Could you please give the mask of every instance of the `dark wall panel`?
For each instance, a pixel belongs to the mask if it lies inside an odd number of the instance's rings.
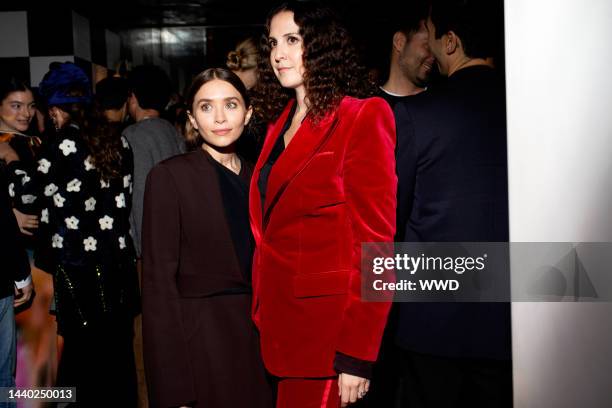
[[[55,10],[33,9],[28,11],[29,52],[31,56],[66,55],[70,55],[74,54],[72,16],[72,11],[67,8],[60,8]]]
[[[15,57],[13,58],[0,58],[0,76],[5,77],[13,76],[30,84],[30,66],[29,57]]]

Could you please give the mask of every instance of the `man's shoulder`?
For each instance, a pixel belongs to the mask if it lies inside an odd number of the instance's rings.
[[[199,178],[199,182],[205,182],[208,174],[213,168],[200,150],[196,149],[197,150],[181,154],[162,160],[154,166],[151,171],[152,174],[163,173],[170,175],[177,185],[183,184],[183,180]]]
[[[418,112],[435,108],[441,99],[441,95],[438,89],[433,88],[429,88],[418,94],[403,97],[394,104],[394,114],[397,116],[407,114],[418,114]]]
[[[124,135],[132,145],[136,144],[140,145],[152,143],[157,145],[162,144],[166,141],[171,141],[173,145],[178,143],[180,136],[175,128],[167,120],[160,118],[151,118],[135,123],[127,127],[123,132]]]
[[[166,132],[169,130],[175,131],[174,127],[166,120],[162,118],[148,118],[132,124],[126,127],[123,132],[126,136],[130,135],[147,134],[162,132]]]

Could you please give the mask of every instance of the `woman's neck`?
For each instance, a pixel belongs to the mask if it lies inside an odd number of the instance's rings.
[[[303,85],[295,89],[296,95],[297,106],[296,111],[296,115],[300,116],[304,116],[307,111],[308,111],[309,105],[308,100],[306,96],[306,91],[304,86]]]
[[[20,132],[16,129],[12,127],[7,125],[6,123],[1,120],[0,121],[0,132],[13,133],[23,133],[21,132]]]
[[[226,148],[217,148],[204,143],[202,145],[202,149],[209,153],[213,159],[236,174],[239,174],[241,169],[241,163],[239,158],[235,150],[235,146],[233,145]]]

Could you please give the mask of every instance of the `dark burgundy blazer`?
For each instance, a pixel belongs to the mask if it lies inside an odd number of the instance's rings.
[[[250,285],[241,272],[226,217],[216,169],[211,157],[200,148],[195,151],[168,159],[155,166],[148,175],[145,192],[142,242],[143,246],[143,271],[142,284],[144,352],[148,383],[155,401],[161,406],[172,406],[178,395],[188,401],[195,399],[193,385],[184,380],[193,362],[188,350],[185,332],[190,330],[184,326],[184,314],[191,300],[218,294],[228,289],[249,289]]]

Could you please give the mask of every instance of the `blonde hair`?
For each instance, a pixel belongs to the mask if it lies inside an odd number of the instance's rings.
[[[235,49],[229,52],[227,56],[226,66],[233,71],[240,71],[252,69],[257,67],[258,51],[255,41],[251,38],[247,38],[238,44]]]

